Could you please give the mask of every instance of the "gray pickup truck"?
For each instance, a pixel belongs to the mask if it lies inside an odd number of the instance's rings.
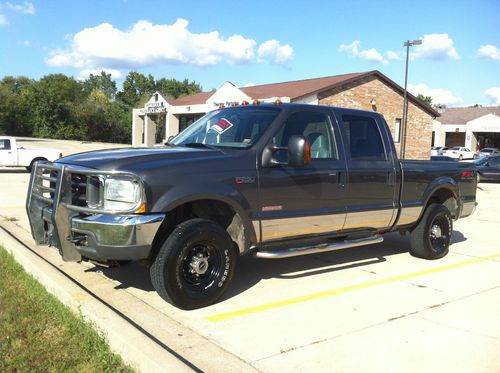
[[[149,264],[152,284],[162,298],[180,308],[193,309],[213,304],[223,295],[234,273],[237,256],[250,253],[259,258],[275,259],[347,248],[382,242],[384,232],[410,232],[411,254],[428,260],[446,256],[450,244],[453,220],[471,215],[476,207],[476,173],[473,165],[457,162],[399,161],[389,128],[379,113],[339,108],[293,104],[256,104],[225,108],[208,113],[161,148],[117,149],[90,152],[64,157],[52,163],[38,162],[32,171],[26,206],[34,239],[39,245],[56,245],[65,261],[91,260],[103,263],[140,260]]]

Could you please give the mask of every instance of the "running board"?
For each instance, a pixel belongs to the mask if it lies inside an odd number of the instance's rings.
[[[346,240],[342,242],[332,243],[324,243],[306,247],[299,247],[269,251],[257,251],[255,255],[257,258],[270,259],[278,259],[298,256],[310,254],[326,252],[348,248],[361,246],[383,242],[383,237],[377,235],[364,238],[350,240]]]

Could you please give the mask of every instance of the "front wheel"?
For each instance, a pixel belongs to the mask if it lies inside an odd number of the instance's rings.
[[[192,219],[178,225],[169,236],[161,247],[157,256],[150,269],[152,283],[155,289],[164,300],[182,309],[195,309],[213,304],[222,296],[233,276],[236,259],[236,255],[231,238],[221,226],[212,221],[204,219]]]
[[[443,257],[448,254],[451,241],[451,237],[453,229],[453,222],[451,214],[447,208],[440,204],[432,204],[427,207],[421,220],[411,233],[411,246],[410,253],[414,256],[426,259],[438,259]]]
[[[461,161],[463,160],[463,155],[459,155],[458,160]]]

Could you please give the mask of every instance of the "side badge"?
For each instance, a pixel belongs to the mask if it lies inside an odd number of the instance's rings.
[[[235,180],[236,184],[250,184],[255,183],[255,177],[250,177],[245,176],[241,177],[236,177]]]

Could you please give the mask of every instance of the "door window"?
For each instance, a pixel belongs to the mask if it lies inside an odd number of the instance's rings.
[[[386,156],[381,135],[376,122],[373,118],[360,116],[346,115],[342,116],[346,134],[346,141],[351,159],[355,161],[376,160],[386,160]]]
[[[289,139],[295,135],[304,136],[309,142],[311,146],[311,160],[324,159],[338,159],[337,151],[330,124],[328,118],[325,114],[317,112],[305,112],[297,112],[291,115],[273,138],[274,144],[280,147],[287,147]],[[275,154],[275,159],[281,162],[287,162],[287,150],[278,150]]]

